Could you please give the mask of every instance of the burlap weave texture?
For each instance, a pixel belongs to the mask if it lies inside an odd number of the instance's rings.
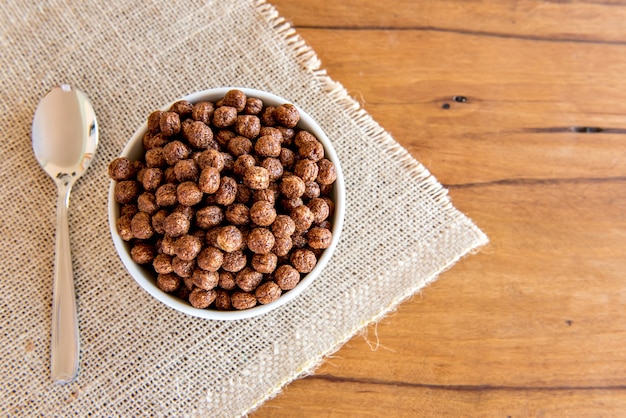
[[[429,282],[465,254],[487,241],[481,231],[449,202],[445,190],[348,96],[343,88],[326,76],[314,54],[267,3],[246,1],[156,1],[140,6],[122,0],[82,2],[54,0],[34,2],[3,2],[0,6],[1,77],[0,116],[0,239],[5,252],[2,263],[5,283],[0,288],[0,380],[0,416],[56,415],[139,416],[145,415],[236,416],[254,409],[290,381],[307,372],[367,324],[376,320]],[[107,167],[149,112],[191,92],[219,86],[243,86],[270,91],[293,101],[316,119],[334,143],[346,177],[347,203],[344,230],[338,249],[320,278],[294,302],[262,317],[232,322],[219,322],[189,317],[165,307],[143,292],[122,267],[107,231]],[[92,99],[100,126],[100,146],[91,168],[75,187],[71,197],[70,224],[81,339],[81,367],[78,379],[72,384],[54,387],[49,378],[50,321],[56,187],[35,161],[31,150],[30,127],[35,106],[51,86],[67,82],[83,90]]]

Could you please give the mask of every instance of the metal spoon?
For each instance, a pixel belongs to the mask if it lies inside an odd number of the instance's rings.
[[[32,144],[36,158],[41,166],[54,180],[58,189],[57,206],[51,336],[51,377],[55,383],[69,383],[76,377],[78,370],[79,348],[78,325],[69,236],[68,217],[69,197],[72,186],[88,167],[94,156],[98,142],[98,131],[96,118],[92,105],[83,93],[64,84],[52,89],[40,102],[35,112],[32,127]]]

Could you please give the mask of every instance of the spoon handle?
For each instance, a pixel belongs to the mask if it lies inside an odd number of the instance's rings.
[[[68,218],[69,197],[71,189],[71,184],[59,181],[58,186],[55,250],[55,260],[53,290],[51,340],[51,377],[55,383],[69,383],[76,377],[78,369],[79,349],[78,327],[76,303],[70,246]]]

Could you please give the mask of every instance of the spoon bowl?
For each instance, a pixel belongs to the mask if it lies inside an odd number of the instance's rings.
[[[35,112],[32,125],[32,144],[35,156],[41,166],[55,182],[57,187],[57,203],[52,318],[51,335],[51,377],[55,383],[67,383],[74,380],[78,371],[79,346],[77,314],[71,258],[68,220],[69,198],[72,187],[89,166],[98,145],[98,128],[95,113],[91,104],[85,94],[69,85],[64,84],[52,89],[39,103]]]

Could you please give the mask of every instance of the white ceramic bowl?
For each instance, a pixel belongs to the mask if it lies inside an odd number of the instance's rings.
[[[213,308],[203,309],[194,308],[189,303],[173,295],[164,292],[156,286],[156,274],[150,266],[146,267],[137,264],[130,258],[130,246],[128,242],[122,240],[117,231],[116,222],[119,216],[119,206],[113,198],[115,182],[111,181],[109,193],[108,209],[110,230],[114,244],[120,258],[133,279],[146,291],[156,299],[170,307],[186,314],[199,317],[218,320],[231,320],[247,318],[263,314],[275,309],[291,301],[299,295],[319,276],[331,257],[337,245],[343,225],[345,209],[345,191],[344,180],[339,160],[331,142],[319,125],[304,111],[298,107],[300,114],[300,121],[297,126],[314,134],[323,145],[325,150],[325,157],[334,163],[337,174],[337,178],[331,193],[331,197],[335,204],[335,210],[331,219],[333,236],[331,244],[322,254],[313,270],[304,276],[295,288],[284,293],[277,301],[245,310],[220,311]],[[224,96],[226,92],[232,89],[238,89],[242,91],[249,97],[255,97],[261,99],[265,104],[274,106],[293,102],[270,93],[258,90],[238,87],[227,87],[207,90],[194,93],[177,100],[187,100],[193,103],[201,101],[210,101],[215,102]],[[147,121],[136,131],[123,150],[120,156],[135,160],[140,159],[143,153],[142,139],[147,130]],[[161,109],[168,110],[173,102]]]

